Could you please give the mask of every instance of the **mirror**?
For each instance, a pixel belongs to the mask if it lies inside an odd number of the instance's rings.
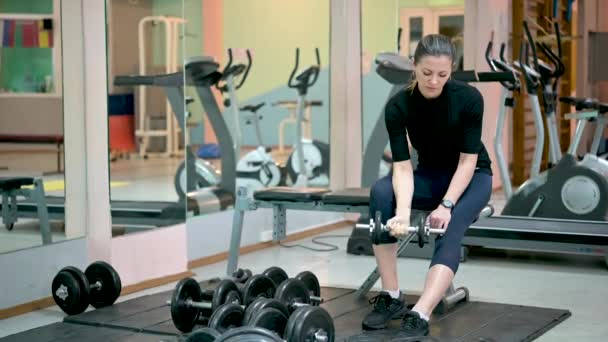
[[[191,160],[187,179],[190,183],[189,197],[196,203],[192,211],[193,216],[220,211],[232,207],[235,199],[235,187],[245,187],[249,195],[254,191],[278,185],[324,187],[329,187],[329,69],[330,3],[324,0],[289,2],[278,0],[239,1],[229,0],[220,2],[185,0],[186,34],[194,37],[186,41],[187,61],[185,71],[188,84],[186,91],[188,137],[187,142]],[[298,149],[304,157],[299,157]]]
[[[64,107],[62,79],[62,46],[60,0],[21,1],[17,0],[0,0],[0,101],[1,108],[0,125],[0,253],[39,246],[82,236],[84,231],[66,232],[64,209],[66,181],[64,177],[64,110],[71,110]]]
[[[183,97],[174,93],[183,84],[182,69],[185,24],[182,1],[120,0],[110,0],[106,2],[107,14],[108,80],[108,119],[110,171],[110,189],[113,236],[176,225],[185,222],[185,195],[177,184],[186,175],[180,172],[184,165]]]

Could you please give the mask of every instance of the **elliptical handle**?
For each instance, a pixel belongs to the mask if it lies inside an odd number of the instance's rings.
[[[308,87],[310,87],[315,84],[318,78],[320,71],[321,67],[321,63],[320,58],[319,47],[315,48],[316,59],[317,61],[317,65],[313,67],[313,77],[309,84],[308,82],[307,88]]]
[[[299,48],[296,48],[295,66],[294,67],[290,75],[288,82],[288,87],[291,88],[296,88],[297,86],[298,85],[293,83],[293,79],[299,66]]]
[[[240,89],[241,87],[244,83],[247,77],[252,65],[252,59],[251,54],[249,49],[247,49],[246,52],[248,61],[247,66],[245,70],[242,78],[238,85],[237,84],[236,89]]]

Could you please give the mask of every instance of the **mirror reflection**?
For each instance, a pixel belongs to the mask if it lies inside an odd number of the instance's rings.
[[[83,235],[85,231],[65,232],[64,198],[66,183],[64,176],[64,114],[62,88],[61,27],[60,0],[40,0],[34,1],[0,0],[0,106],[2,110],[0,124],[0,253],[48,244]]]
[[[179,1],[160,1],[140,0],[134,1],[113,0],[107,1],[108,91],[108,122],[110,157],[110,189],[112,213],[113,236],[184,223],[186,213],[183,183],[185,178],[184,165],[184,113],[183,96],[176,92],[183,84],[182,68],[184,37],[183,3]]]
[[[189,196],[195,200],[194,216],[232,207],[236,188],[245,187],[250,195],[254,191],[273,186],[302,186],[329,187],[329,3],[321,0],[292,3],[275,0],[247,2],[229,0],[221,2],[186,1],[187,32],[202,32],[198,41],[188,40],[185,67],[187,86],[186,92],[188,137],[188,157],[192,158],[187,174]],[[196,48],[189,48],[188,43],[193,43]]]

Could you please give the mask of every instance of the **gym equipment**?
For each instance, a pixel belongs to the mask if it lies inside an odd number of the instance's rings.
[[[65,267],[59,271],[52,281],[52,295],[55,302],[63,311],[69,315],[74,315],[82,313],[88,308],[89,304],[95,308],[99,308],[112,305],[120,295],[122,287],[120,277],[114,268],[108,263],[101,261],[96,261],[87,267],[84,273],[76,267],[70,266]]]
[[[207,331],[199,333],[201,337],[209,338],[204,341],[229,342],[244,341],[255,342],[267,341],[278,342],[335,342],[336,334],[333,320],[326,310],[320,307],[308,307],[300,307],[289,317],[284,327],[281,325],[285,317],[280,316],[281,322],[275,322],[271,319],[274,309],[268,309],[264,314],[267,318],[259,321],[260,325],[254,326],[243,326],[228,330],[218,337],[211,339],[218,334]],[[281,330],[284,328],[284,333],[280,334],[277,330]],[[194,339],[189,341],[199,341]]]
[[[205,319],[209,313],[214,314],[213,321],[215,325],[222,326],[232,321],[239,311],[228,309],[215,314],[222,304],[232,303],[238,306],[242,310],[241,321],[244,314],[242,307],[246,307],[259,297],[272,298],[276,289],[271,279],[262,275],[254,275],[247,280],[241,289],[233,280],[227,279],[221,280],[214,290],[202,291],[198,282],[192,278],[185,278],[179,281],[175,288],[171,300],[167,304],[171,306],[171,316],[176,328],[183,332],[189,332],[199,322]],[[211,323],[211,316],[209,319]]]
[[[309,67],[299,74],[295,76],[299,66],[299,48],[296,48],[296,58],[295,65],[290,75],[288,82],[288,87],[298,91],[296,123],[295,146],[288,159],[286,166],[289,177],[293,185],[297,187],[318,186],[327,186],[329,183],[329,144],[316,140],[303,139],[302,131],[304,116],[304,108],[306,101],[306,96],[310,87],[317,81],[321,66],[320,57],[318,48],[315,49],[317,64]]]
[[[317,305],[323,302],[323,298],[317,296],[311,295],[308,287],[304,281],[300,279],[292,278],[293,279],[288,279],[282,282],[276,289],[274,298],[282,303],[292,312],[299,307],[313,305],[312,303],[316,303]]]
[[[441,235],[445,233],[445,229],[437,228],[431,228],[426,222],[426,217],[420,216],[418,220],[417,225],[408,227],[407,231],[412,237],[417,236],[418,244],[420,248],[424,247],[426,240],[431,233]],[[368,229],[372,243],[378,243],[383,233],[390,232],[390,228],[381,222],[381,213],[377,210],[374,221],[370,219],[369,224],[357,224],[356,228]]]
[[[586,155],[582,162],[577,162],[573,152],[577,150],[580,139],[588,114],[578,115],[570,115],[571,118],[578,118],[576,134],[567,153],[561,157],[555,166],[542,173],[537,173],[539,169],[542,155],[543,125],[539,106],[533,106],[537,133],[536,156],[530,179],[522,184],[518,190],[508,199],[502,212],[505,216],[523,216],[590,221],[608,221],[608,162],[590,154]],[[522,51],[520,55],[520,66],[526,80],[527,89],[532,99],[536,97],[536,93],[540,84],[530,72],[529,66],[525,65]],[[546,74],[545,68],[539,67],[535,45],[525,21],[524,26],[532,51],[532,55],[540,75]],[[550,129],[549,140],[553,141],[553,145],[558,145],[553,136],[557,136],[557,126],[549,120],[547,125]],[[549,110],[555,107],[555,103],[550,103]],[[544,53],[551,54],[547,47]],[[597,116],[597,111],[592,114]],[[547,96],[551,102],[551,97]]]
[[[17,197],[22,196],[32,201],[36,216],[39,221],[42,241],[43,245],[52,243],[52,236],[49,221],[49,215],[47,207],[45,193],[42,178],[26,177],[0,177],[0,191],[2,198],[1,207],[2,221],[8,231],[12,230],[22,213],[18,211],[19,202],[17,201]],[[25,188],[30,185],[33,188]]]
[[[237,266],[245,211],[255,210],[259,208],[272,208],[274,212],[273,219],[273,241],[280,241],[286,237],[286,213],[288,209],[299,210],[345,212],[365,214],[369,213],[369,188],[352,188],[332,191],[324,188],[307,188],[303,189],[286,187],[277,187],[256,191],[251,197],[245,188],[237,188],[237,198],[235,204],[231,242],[227,270],[227,274],[231,273]],[[448,310],[458,303],[468,300],[468,291],[463,288],[455,289],[451,285],[437,310]],[[360,298],[366,295],[380,277],[377,267],[358,289],[355,295]],[[302,294],[302,286],[283,283],[276,288],[275,299],[288,298],[295,302],[302,302],[302,300],[294,300],[292,294],[287,290],[288,295],[284,295],[278,290],[284,285],[289,291],[293,285],[293,292],[305,298],[306,294]],[[429,211],[412,210],[412,217],[411,222],[419,222],[416,215],[428,215]],[[399,242],[398,255],[403,251],[410,240],[406,239]],[[493,74],[474,74],[467,76],[481,79],[485,77],[497,77]],[[281,279],[281,272],[275,268],[271,271]],[[365,228],[366,234],[369,238],[369,228]],[[487,210],[489,215],[492,211]],[[299,286],[297,291],[295,286]]]
[[[164,66],[166,75],[179,71],[177,56],[178,50],[178,38],[180,27],[188,21],[183,18],[170,16],[147,16],[139,20],[138,27],[138,37],[139,75],[145,75],[148,58],[145,53],[150,49],[146,46],[146,39],[149,35],[145,31],[146,24],[158,25],[163,24],[165,28],[164,36],[166,44]],[[146,88],[141,87],[138,99],[139,123],[134,136],[140,139],[139,152],[140,157],[145,158],[150,154],[148,151],[149,139],[152,137],[165,137],[165,151],[162,155],[166,157],[174,155],[178,152],[179,146],[177,137],[179,132],[175,126],[175,122],[170,114],[172,109],[168,99],[166,104],[165,123],[165,129],[151,129],[146,104]],[[184,133],[183,123],[179,123],[180,119],[183,120],[183,116],[177,120]]]
[[[575,113],[570,117],[579,120],[585,119],[586,122],[596,122],[592,143],[588,152],[590,154],[597,155],[604,160],[603,156],[598,154],[603,137],[604,130],[608,122],[608,117],[605,115],[608,110],[608,104],[602,103],[595,99],[587,98],[582,98],[567,96],[558,98],[560,101],[575,107],[577,112],[585,112],[579,114]],[[582,135],[585,128],[584,124],[579,125],[577,124],[574,137],[575,140],[580,141]],[[572,143],[568,151],[569,154],[576,155],[577,151],[573,149],[575,145]],[[584,157],[576,156],[579,160]]]
[[[180,124],[184,124],[184,117],[185,113],[183,88],[186,83],[194,86],[215,133],[223,138],[219,140],[222,174],[218,184],[202,188],[197,188],[196,183],[201,177],[207,179],[204,174],[214,174],[215,170],[201,174],[200,169],[205,167],[203,163],[199,169],[197,165],[198,159],[188,148],[186,154],[185,167],[189,174],[187,189],[188,211],[196,215],[224,210],[233,204],[236,174],[235,165],[235,157],[231,136],[210,88],[218,82],[222,75],[218,70],[219,66],[212,57],[191,57],[185,61],[185,75],[181,72],[166,75],[146,76],[116,76],[115,85],[146,85],[163,87],[171,104]],[[176,188],[182,186],[176,183]]]
[[[239,109],[239,103],[236,92],[243,85],[252,66],[252,58],[249,50],[246,51],[248,60],[247,65],[241,64],[233,64],[233,54],[231,49],[228,49],[228,61],[224,69],[222,79],[226,83],[222,85],[216,84],[216,87],[223,93],[228,93],[228,97],[224,102],[225,106],[232,111],[233,121],[235,126],[233,130],[235,155],[241,157],[242,133],[240,122],[241,111],[250,111],[254,114],[251,117],[255,125],[257,138],[259,145],[256,149],[245,154],[238,162],[236,166],[236,180],[237,186],[247,186],[252,191],[269,186],[276,186],[284,183],[283,174],[279,166],[273,159],[268,148],[263,145],[258,121],[260,120],[256,112],[265,104],[250,105]],[[236,84],[235,79],[242,74],[243,75],[238,84]]]
[[[309,271],[302,271],[293,278],[303,282],[309,290],[309,295],[315,298],[319,298],[320,294],[320,285],[318,279],[315,274]],[[277,288],[285,281],[289,279],[288,275],[284,270],[277,266],[273,266],[265,270],[262,274],[272,279],[275,284]],[[320,302],[316,300],[313,300],[313,305],[318,305]]]
[[[257,317],[258,313],[265,309],[273,309],[283,313],[285,317],[289,317],[290,312],[287,306],[280,301],[275,299],[271,299],[259,297],[261,298],[258,298],[246,308],[245,313],[243,319],[243,325],[249,325],[249,321],[258,321],[262,319],[262,317]]]

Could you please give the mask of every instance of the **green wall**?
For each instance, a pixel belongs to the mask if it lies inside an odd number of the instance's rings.
[[[44,82],[45,76],[53,74],[52,48],[24,48],[17,46],[15,47],[0,47],[0,88],[10,91],[17,92],[37,92],[37,84]],[[0,13],[53,14],[53,0],[0,0]],[[18,24],[17,26],[15,40],[18,45],[21,41],[21,31]],[[54,42],[55,45],[62,42]]]

